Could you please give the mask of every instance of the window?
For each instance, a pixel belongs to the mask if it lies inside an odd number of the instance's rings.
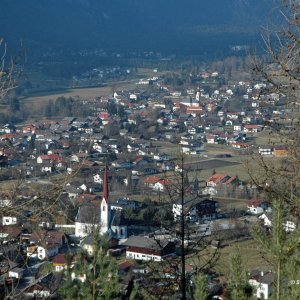
[[[102,209],[104,212],[106,208],[105,207],[104,205]]]

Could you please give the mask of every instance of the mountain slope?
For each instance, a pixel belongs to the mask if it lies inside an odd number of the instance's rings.
[[[237,44],[243,37],[246,41],[249,37],[256,34],[268,15],[272,4],[272,0],[147,0],[31,0],[27,1],[21,0],[0,0],[0,34],[10,40],[15,41],[22,38],[26,41],[30,41],[39,47],[63,47],[78,48],[99,47],[126,50],[134,49],[138,50],[147,49],[176,51],[180,49],[180,44],[192,52],[203,43],[198,40],[204,38],[209,40],[227,35],[233,43],[236,36]]]

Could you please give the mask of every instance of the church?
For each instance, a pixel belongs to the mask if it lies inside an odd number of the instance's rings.
[[[108,185],[108,169],[107,164],[105,166],[103,182],[103,194],[100,206],[93,203],[84,204],[79,207],[77,215],[75,219],[75,236],[81,239],[87,236],[96,228],[99,230],[100,235],[108,234],[111,238],[112,237],[119,239],[126,239],[128,236],[128,229],[124,219],[120,211],[111,208]]]

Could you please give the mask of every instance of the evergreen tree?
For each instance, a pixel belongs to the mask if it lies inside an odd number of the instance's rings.
[[[116,262],[114,259],[106,255],[106,247],[105,242],[99,243],[100,239],[96,229],[93,234],[93,239],[92,256],[90,256],[84,251],[80,253],[76,266],[67,269],[65,284],[61,290],[61,295],[63,299],[77,299],[94,300],[98,299],[105,300],[117,299],[120,297],[119,278]],[[81,282],[80,279],[72,279],[72,275],[76,278],[83,278]]]
[[[230,270],[229,287],[231,298],[233,300],[242,300],[251,299],[252,297],[252,292],[251,288],[248,283],[246,271],[243,269],[242,264],[241,257],[239,253],[232,253],[230,257]]]
[[[195,289],[193,297],[193,299],[197,300],[199,299],[206,300],[208,296],[207,288],[208,284],[207,276],[206,276],[203,274],[199,274],[195,276]]]

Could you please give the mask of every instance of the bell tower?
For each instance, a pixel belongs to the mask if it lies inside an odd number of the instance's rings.
[[[111,211],[109,203],[109,199],[108,180],[108,169],[107,164],[106,162],[105,166],[103,184],[103,194],[101,203],[100,207],[101,211],[101,219],[100,230],[100,234],[104,234],[108,232],[109,231],[110,223]]]

